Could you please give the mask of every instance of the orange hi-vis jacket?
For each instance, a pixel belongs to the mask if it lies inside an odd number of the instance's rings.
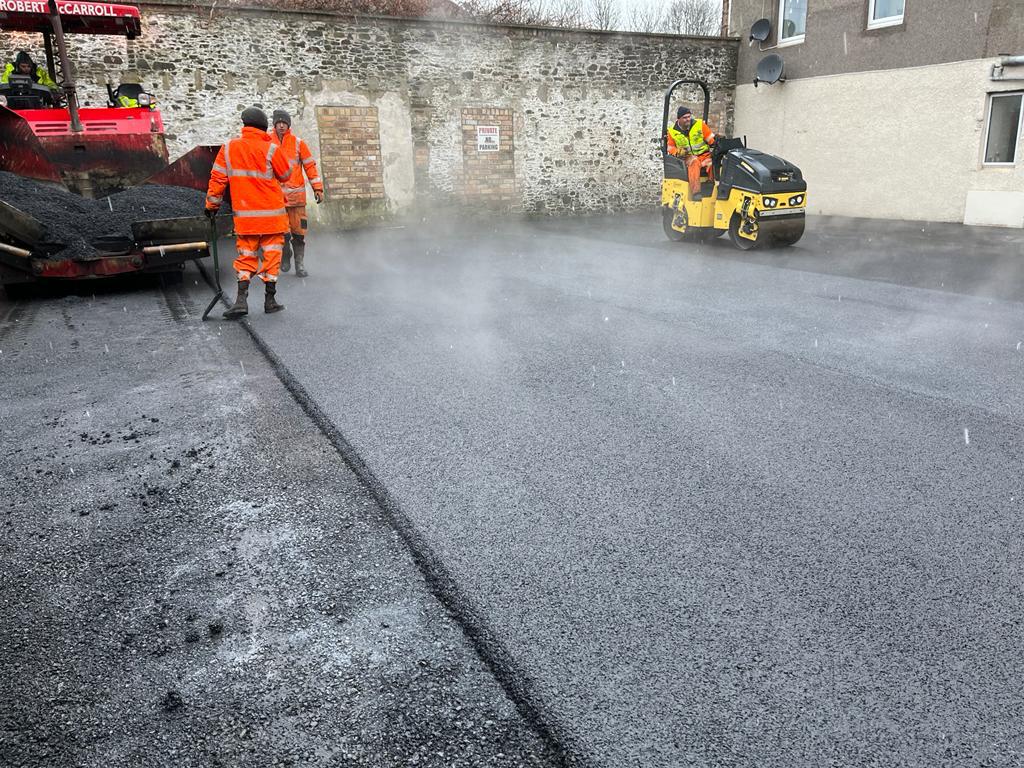
[[[279,140],[275,132],[271,132],[272,140],[278,145],[285,156],[293,166],[292,174],[288,181],[283,183],[287,208],[306,206],[306,185],[303,176],[304,172],[315,192],[323,194],[323,183],[319,175],[317,167],[306,142],[298,138],[290,130],[285,133],[283,138]]]
[[[290,229],[281,185],[291,177],[293,168],[284,154],[265,131],[245,125],[240,137],[231,140],[220,149],[212,170],[206,198],[206,209],[220,208],[226,188],[230,185],[235,233],[241,235],[286,233]]]

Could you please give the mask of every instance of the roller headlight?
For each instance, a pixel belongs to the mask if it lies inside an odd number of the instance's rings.
[[[152,96],[147,93],[140,93],[137,98],[138,104],[142,107],[149,107],[153,102]]]
[[[0,96],[0,106],[6,107],[7,105],[7,100],[5,96],[1,95]]]
[[[778,203],[777,199],[770,197],[763,197],[763,203],[764,207],[771,209],[776,207]]]
[[[789,206],[796,206],[801,205],[804,201],[804,195],[795,195],[789,199]]]

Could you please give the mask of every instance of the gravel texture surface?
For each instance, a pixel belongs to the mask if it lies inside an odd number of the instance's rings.
[[[34,217],[46,226],[43,245],[51,255],[79,259],[95,256],[97,250],[89,244],[96,238],[111,235],[131,237],[131,225],[134,221],[200,215],[204,207],[205,193],[189,188],[152,185],[144,185],[97,200],[88,200],[63,189],[5,172],[0,172],[0,199]]]
[[[560,762],[519,713],[455,622],[429,591],[420,571],[365,489],[295,403],[237,324],[198,322],[208,291],[198,289],[195,302],[179,288],[0,304],[0,369],[5,387],[0,488],[4,499],[0,545],[0,766],[119,768],[261,768],[265,766],[548,766]]]
[[[779,253],[739,254],[723,240],[701,247],[665,242],[657,219],[624,217],[446,231],[425,226],[334,239],[314,231],[308,251],[309,280],[284,275],[279,290],[289,318],[252,317],[252,326],[338,427],[455,578],[467,612],[479,616],[512,653],[548,723],[576,756],[601,766],[1007,766],[1024,764],[1024,582],[1020,576],[1024,535],[1024,319],[1020,232],[814,219],[799,247]]]

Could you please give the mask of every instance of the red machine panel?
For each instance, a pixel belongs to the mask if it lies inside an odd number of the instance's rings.
[[[121,135],[132,134],[163,133],[162,117],[159,111],[146,108],[95,108],[85,107],[78,110],[85,134],[116,134]],[[29,125],[38,137],[71,135],[70,112],[66,109],[28,109],[16,111]]]
[[[134,6],[97,2],[78,2],[74,0],[58,0],[57,7],[64,33],[109,34],[135,37],[141,33],[141,20],[138,8]],[[51,29],[47,0],[0,0],[0,30],[14,32],[47,32]]]
[[[84,132],[74,134],[70,129],[70,118],[67,110],[51,109],[16,112],[0,107],[0,169],[41,180],[62,182],[72,191],[91,197],[99,197],[134,186],[168,167],[168,154],[159,113],[145,109],[113,109],[101,108],[81,110]]]
[[[0,107],[0,170],[7,171],[18,175],[43,181],[62,183],[61,176],[50,160],[28,122],[18,114],[4,107]]]

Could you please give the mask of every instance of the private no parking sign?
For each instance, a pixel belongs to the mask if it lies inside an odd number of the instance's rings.
[[[477,146],[478,152],[499,152],[500,144],[499,126],[477,126]]]

